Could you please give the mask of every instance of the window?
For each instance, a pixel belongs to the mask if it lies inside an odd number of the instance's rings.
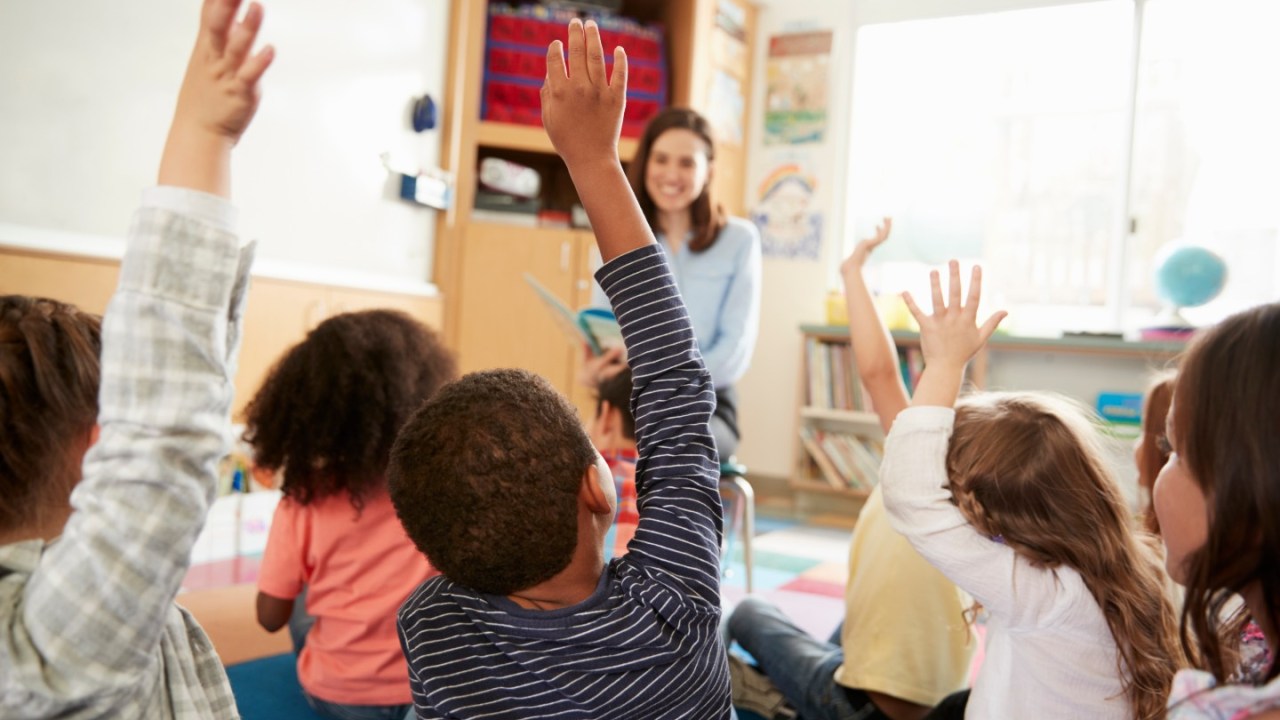
[[[1231,277],[1221,298],[1186,315],[1203,323],[1249,305],[1275,298],[1280,287],[1280,254],[1276,250],[1280,213],[1280,52],[1265,34],[1280,23],[1280,4],[1267,0],[1106,0],[983,14],[868,24],[859,28],[856,45],[849,199],[855,237],[865,234],[881,215],[895,216],[895,239],[881,251],[879,285],[884,291],[923,290],[924,268],[952,257],[983,262],[990,298],[1015,311],[1010,329],[1031,334],[1071,330],[1129,330],[1150,321],[1160,306],[1151,283],[1153,257],[1165,243],[1181,238],[1216,249],[1227,260]]]

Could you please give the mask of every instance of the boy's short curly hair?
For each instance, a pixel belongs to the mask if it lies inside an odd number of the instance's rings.
[[[383,487],[391,447],[401,426],[422,403],[456,375],[456,362],[436,333],[405,313],[386,309],[340,314],[322,322],[278,361],[247,408],[245,439],[253,446],[255,464],[263,468],[283,470],[283,494],[303,505],[345,490],[358,511],[366,499]]]
[[[578,541],[578,494],[583,475],[595,463],[596,453],[573,407],[542,377],[523,370],[505,369],[471,373],[442,389],[407,421],[392,450],[388,479],[393,504],[410,538],[437,568],[451,580],[479,592],[506,595],[548,580],[569,565]]]

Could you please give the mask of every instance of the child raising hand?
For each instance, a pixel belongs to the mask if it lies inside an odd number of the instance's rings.
[[[715,394],[677,287],[623,173],[616,147],[625,100],[626,55],[616,51],[613,81],[607,78],[598,27],[570,22],[567,66],[558,40],[550,45],[543,120],[570,173],[589,216],[605,265],[596,273],[619,319],[633,374],[639,520],[626,556],[605,563],[603,547],[618,505],[612,476],[571,407],[543,378],[519,370],[475,372],[443,388],[409,420],[393,447],[389,476],[392,500],[409,536],[443,574],[420,585],[400,609],[399,638],[409,664],[410,685],[419,717],[594,720],[617,718],[730,718],[728,670],[720,635],[719,550],[722,520],[716,451],[708,426]]]
[[[1181,662],[1174,613],[1164,589],[1162,564],[1153,547],[1137,538],[1123,496],[1096,446],[1095,431],[1082,411],[1061,399],[1028,393],[985,393],[956,402],[965,365],[987,341],[1005,314],[998,311],[980,326],[976,323],[982,275],[974,268],[967,299],[961,300],[959,264],[950,262],[949,294],[944,298],[938,273],[931,274],[933,313],[924,313],[909,295],[903,296],[920,325],[925,368],[910,407],[899,415],[887,440],[881,483],[885,506],[895,527],[924,557],[989,611],[986,657],[966,708],[967,718],[1162,718],[1171,678]]]
[[[14,296],[0,298],[0,540],[0,718],[237,718],[228,680],[205,632],[174,600],[215,490],[217,464],[229,449],[229,411],[252,248],[240,248],[229,203],[231,150],[249,125],[258,104],[258,83],[273,57],[270,47],[251,53],[264,13],[255,2],[238,22],[239,0],[205,0],[198,34],[160,165],[159,187],[148,190],[134,218],[117,288],[99,330],[98,319],[54,300]]]

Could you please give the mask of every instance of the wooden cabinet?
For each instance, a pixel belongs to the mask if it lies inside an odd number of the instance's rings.
[[[588,418],[594,409],[590,391],[574,382],[582,359],[522,278],[528,271],[569,306],[580,309],[589,303],[594,238],[586,231],[526,227],[471,220],[480,157],[496,156],[536,168],[543,177],[544,203],[564,210],[576,197],[566,172],[542,127],[480,121],[488,0],[452,0],[449,56],[452,62],[444,102],[442,166],[455,176],[454,208],[440,217],[436,238],[435,281],[447,299],[444,328],[464,371],[498,367],[519,367],[540,373],[575,402]],[[625,0],[621,12],[642,21],[663,23],[667,34],[669,104],[708,112],[717,71],[735,77],[743,93],[742,112],[748,107],[755,8],[742,0]],[[740,132],[738,139],[718,142],[713,188],[730,212],[743,214],[746,138]],[[717,6],[740,8],[747,39],[727,41],[716,24]],[[635,155],[636,141],[623,139],[618,149],[624,163]],[[746,117],[738,117],[738,128],[746,128]]]
[[[305,337],[307,332],[329,316],[345,312],[376,308],[386,308],[404,311],[432,328],[441,329],[443,312],[439,297],[340,287],[255,276],[251,285],[246,312],[238,371],[235,380],[234,416],[240,419],[245,405],[255,393],[268,372],[284,351]],[[33,295],[57,298],[94,313],[103,313],[118,283],[119,261],[0,249],[0,293]]]

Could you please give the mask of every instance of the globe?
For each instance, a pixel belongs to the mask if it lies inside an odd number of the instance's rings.
[[[1227,265],[1219,255],[1204,247],[1186,244],[1167,246],[1157,255],[1155,265],[1155,281],[1156,291],[1160,298],[1175,308],[1199,306],[1211,301],[1223,290],[1227,275]]]

